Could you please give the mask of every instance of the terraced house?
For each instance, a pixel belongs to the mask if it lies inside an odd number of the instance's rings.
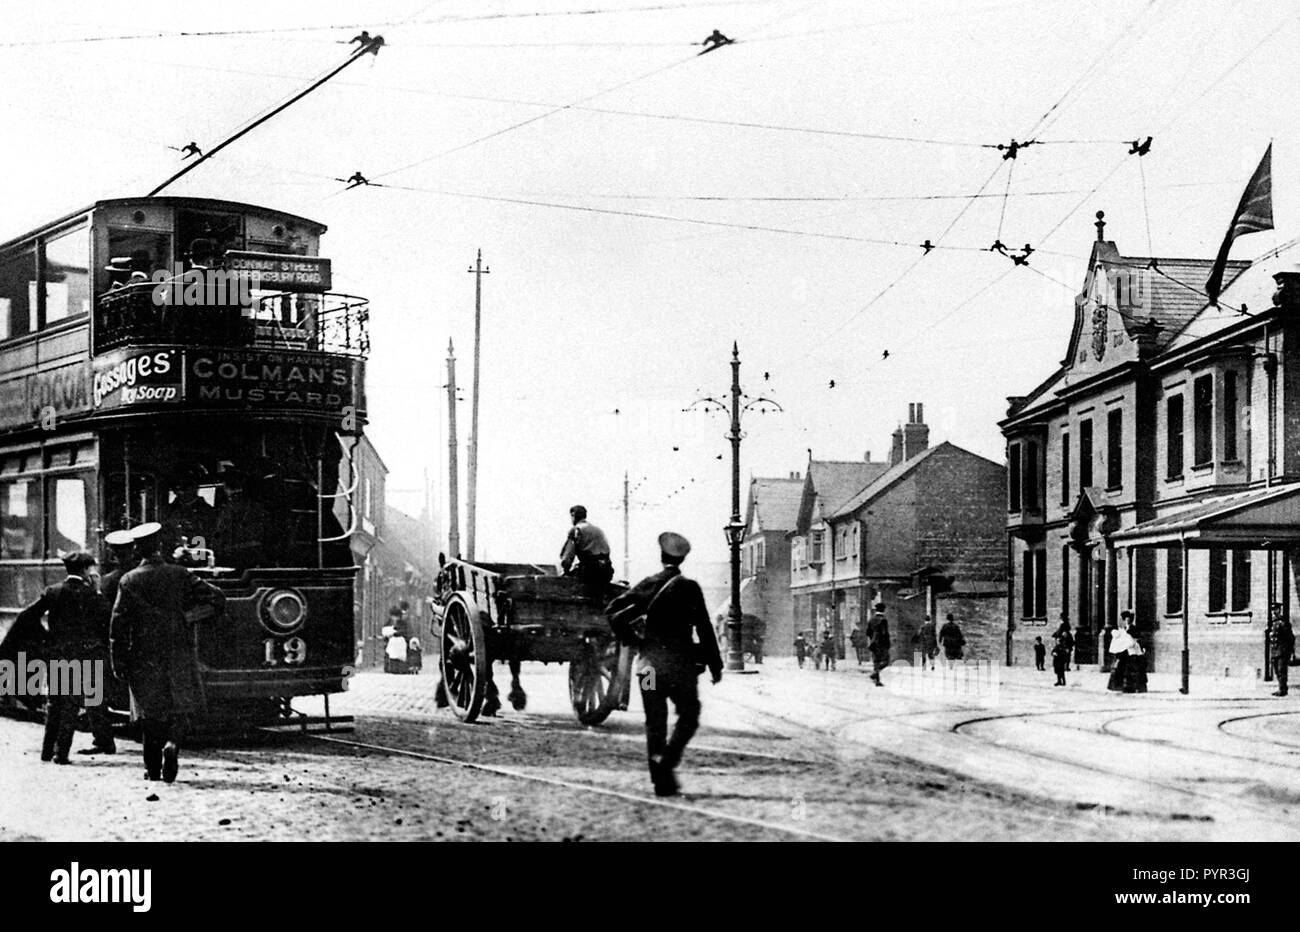
[[[1270,609],[1294,611],[1294,550],[1300,531],[1300,275],[1268,263],[1229,262],[1219,305],[1209,304],[1203,291],[1212,261],[1124,256],[1105,236],[1101,213],[1063,362],[1047,380],[1024,397],[1013,397],[1002,427],[1007,444],[1007,543],[1013,581],[1008,599],[1008,662],[1030,663],[1034,636],[1048,637],[1064,618],[1075,630],[1079,663],[1104,663],[1108,632],[1126,607],[1134,611],[1153,672],[1183,672],[1185,690],[1191,675],[1269,676],[1264,635]]]
[[[895,430],[888,463],[810,463],[790,558],[797,625],[820,633],[829,626],[843,653],[848,634],[856,624],[864,627],[873,602],[878,598],[886,604],[895,659],[911,659],[914,647],[911,637],[927,614],[954,612],[964,627],[972,655],[999,661],[1005,652],[1004,600],[1006,589],[1003,500],[1005,467],[947,442],[931,447],[922,403],[910,404],[907,421]]]

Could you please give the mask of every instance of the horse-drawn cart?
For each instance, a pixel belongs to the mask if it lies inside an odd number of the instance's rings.
[[[569,663],[569,699],[580,722],[591,725],[603,722],[614,709],[627,709],[634,650],[617,642],[603,613],[603,599],[591,597],[577,578],[557,575],[554,568],[527,564],[473,563],[455,560],[446,562],[440,574],[437,610],[441,612],[441,671],[447,702],[459,718],[472,722],[482,714],[493,715],[500,702],[491,669],[494,662],[508,662],[512,676],[511,702],[520,709],[526,700],[518,681],[521,661]],[[611,598],[623,589],[611,585],[605,597]]]

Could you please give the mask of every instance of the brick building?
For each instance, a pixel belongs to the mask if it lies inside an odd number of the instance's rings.
[[[909,421],[895,432],[890,467],[831,514],[828,521],[834,554],[832,571],[838,615],[844,628],[865,624],[875,600],[883,601],[890,624],[894,659],[910,659],[914,649],[911,639],[927,613],[940,619],[951,611],[961,624],[968,641],[967,655],[1000,659],[1004,651],[1006,573],[1003,502],[1005,467],[947,442],[930,448],[921,404],[909,405]]]
[[[1049,635],[1064,617],[1075,629],[1079,663],[1105,663],[1106,630],[1126,607],[1134,610],[1152,671],[1206,674],[1266,674],[1265,629],[1270,604],[1290,612],[1295,602],[1291,550],[1300,539],[1300,291],[1297,273],[1268,274],[1243,262],[1229,262],[1220,307],[1208,304],[1201,291],[1213,264],[1210,260],[1126,257],[1105,237],[1101,215],[1064,360],[1056,372],[1026,396],[1013,398],[1002,426],[1008,448],[1007,531],[1012,584],[1008,599],[1008,662],[1029,663],[1033,637]]]
[[[1004,545],[1004,508],[1005,467],[946,442],[931,448],[922,404],[910,404],[907,422],[894,431],[889,462],[848,464],[853,468],[824,469],[847,465],[810,463],[791,551],[791,581],[797,627],[819,633],[829,626],[842,649],[854,625],[864,625],[877,596],[886,603],[895,658],[911,659],[911,637],[925,614],[953,611],[967,631],[973,654],[1001,657],[1004,648],[1006,572]],[[988,630],[995,631],[996,651],[990,654]]]
[[[796,472],[788,478],[752,478],[749,489],[745,530],[741,552],[741,598],[742,612],[756,616],[765,623],[764,653],[773,656],[792,655],[795,632],[791,588],[790,533],[796,528],[804,484],[801,474]]]

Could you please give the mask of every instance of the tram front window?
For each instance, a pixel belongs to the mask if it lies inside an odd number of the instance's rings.
[[[132,467],[132,508],[129,522],[158,521],[164,525],[166,553],[181,545],[211,549],[217,566],[241,570],[253,567],[298,567],[351,565],[351,551],[346,541],[319,543],[318,538],[343,536],[343,525],[333,512],[334,502],[326,498],[318,516],[318,464],[327,495],[338,490],[340,447],[331,431],[283,425],[264,427],[189,429],[172,434],[133,432],[124,438],[123,454]],[[126,473],[110,476],[108,505],[110,516],[122,512]]]

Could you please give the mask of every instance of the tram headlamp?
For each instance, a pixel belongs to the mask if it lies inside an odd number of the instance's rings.
[[[262,612],[264,625],[273,632],[279,634],[287,634],[301,627],[307,615],[306,603],[302,596],[294,590],[282,589],[271,592],[263,601]]]

